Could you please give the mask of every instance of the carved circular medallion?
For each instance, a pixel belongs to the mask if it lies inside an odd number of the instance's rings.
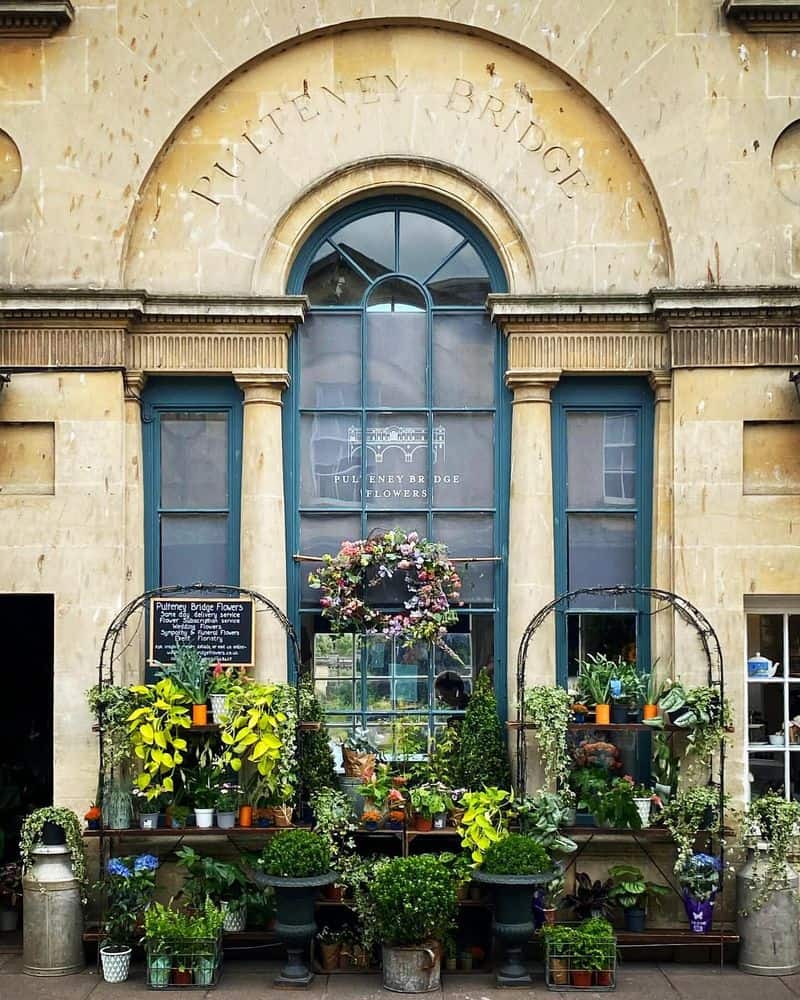
[[[772,168],[775,181],[782,195],[794,204],[800,204],[800,121],[795,121],[786,128],[777,139],[772,154]]]
[[[0,206],[13,196],[20,184],[22,172],[22,162],[19,150],[15,143],[8,134],[0,129]]]

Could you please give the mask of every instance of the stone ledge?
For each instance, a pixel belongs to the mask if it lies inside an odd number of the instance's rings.
[[[790,32],[800,29],[800,3],[795,0],[724,0],[723,13],[730,18],[735,20],[751,31],[770,32]]]
[[[40,38],[52,36],[56,31],[69,25],[74,20],[74,8],[71,0],[0,0],[0,38]]]

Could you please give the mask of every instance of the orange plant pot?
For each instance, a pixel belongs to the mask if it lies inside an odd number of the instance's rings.
[[[658,717],[658,708],[657,704],[650,704],[648,703],[643,705],[643,720],[654,719]]]
[[[239,825],[242,827],[251,827],[253,819],[253,810],[251,805],[241,805],[239,808]]]
[[[573,970],[571,973],[571,982],[574,987],[582,989],[587,989],[591,988],[593,975],[591,970]]]
[[[595,720],[597,725],[606,725],[610,724],[610,704],[597,704],[595,710]]]
[[[207,725],[207,705],[192,704],[192,724],[195,726],[203,726]]]
[[[414,830],[418,832],[430,832],[433,828],[433,819],[424,817],[418,814],[414,817]]]
[[[613,986],[612,972],[609,970],[595,971],[596,986],[608,988]]]

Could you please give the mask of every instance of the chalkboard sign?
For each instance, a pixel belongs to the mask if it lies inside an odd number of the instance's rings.
[[[150,632],[150,662],[173,663],[172,651],[176,644],[193,646],[212,663],[217,661],[252,667],[254,663],[254,625],[253,602],[249,599],[226,599],[194,597],[190,598],[152,598],[151,603]]]

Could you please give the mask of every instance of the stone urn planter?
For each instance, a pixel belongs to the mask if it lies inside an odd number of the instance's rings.
[[[308,964],[311,942],[317,931],[314,905],[317,894],[324,887],[335,882],[338,876],[335,872],[302,878],[294,878],[270,875],[253,870],[250,875],[260,888],[271,887],[275,892],[277,917],[275,929],[279,938],[285,945],[287,952],[287,960],[279,975],[273,980],[275,985],[281,987],[301,987],[309,985],[314,978]]]
[[[533,980],[522,960],[522,948],[534,933],[534,925],[532,916],[533,898],[537,888],[547,884],[557,875],[552,871],[528,875],[512,875],[490,874],[477,869],[472,872],[472,880],[490,887],[494,904],[493,931],[501,947],[502,956],[495,974],[497,985],[503,987],[531,986]]]

